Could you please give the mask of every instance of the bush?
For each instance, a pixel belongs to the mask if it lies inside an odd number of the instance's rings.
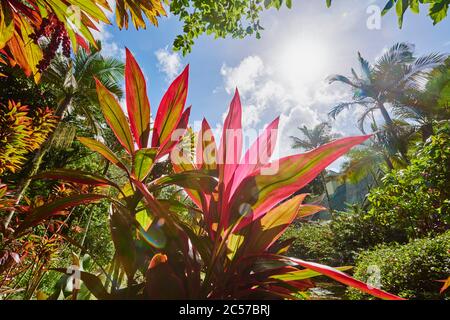
[[[406,243],[412,239],[441,234],[450,228],[450,124],[444,123],[439,126],[435,134],[424,143],[419,144],[410,165],[404,169],[394,170],[383,178],[383,186],[371,190],[368,197],[370,208],[365,211],[355,206],[348,212],[338,213],[334,220],[326,224],[302,224],[284,235],[284,239],[291,237],[297,238],[290,250],[289,254],[314,261],[336,265],[353,264],[359,252],[373,247],[383,243]]]
[[[448,230],[450,223],[450,124],[446,122],[437,130],[436,134],[430,137],[425,144],[419,144],[410,165],[404,169],[392,171],[383,178],[383,186],[372,190],[368,198],[371,206],[367,216],[375,218],[378,225],[385,225],[400,230],[405,230],[410,238],[415,238],[439,234]]]
[[[307,260],[325,264],[332,265],[337,261],[336,252],[333,246],[333,234],[331,231],[328,223],[323,224],[315,222],[302,224],[301,226],[293,226],[284,233],[281,240],[286,240],[291,238],[295,238],[295,240],[288,251],[288,255],[291,256],[301,258]]]
[[[318,223],[317,222],[301,224],[290,229],[283,235],[283,239],[296,238],[289,251],[290,255],[316,262],[338,266],[338,265],[353,264],[358,253],[364,250],[385,242],[394,242],[405,243],[408,239],[404,231],[380,224],[372,217],[367,217],[364,212],[353,210],[355,212],[339,213],[333,221]]]
[[[415,240],[407,244],[401,245],[386,245],[380,246],[372,250],[361,253],[358,258],[355,270],[354,277],[360,280],[371,282],[375,279],[379,270],[380,279],[379,283],[382,289],[394,294],[407,298],[414,299],[435,299],[450,298],[449,292],[441,294],[439,293],[442,283],[436,280],[447,279],[450,274],[450,231],[434,238],[427,238]],[[349,289],[348,291],[348,297],[352,299],[368,299],[370,297],[358,291]]]

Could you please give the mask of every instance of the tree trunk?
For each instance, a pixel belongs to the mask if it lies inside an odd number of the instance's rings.
[[[49,151],[53,137],[59,126],[59,123],[53,132],[49,134],[46,140],[43,144],[40,149],[38,149],[33,158],[31,168],[26,176],[19,184],[17,189],[20,191],[16,199],[16,204],[19,204],[26,192],[31,182],[31,177],[37,174],[43,159],[47,152]],[[57,108],[55,114],[61,121],[65,112],[68,108],[72,101],[72,97],[68,96],[61,103]],[[15,212],[16,211],[12,210],[9,215],[5,222],[5,230],[9,225]]]
[[[330,212],[332,218],[334,214],[331,203],[331,199],[327,189],[326,183],[325,176],[323,172],[323,170],[320,174],[326,196],[327,197],[328,205]]]
[[[433,125],[430,121],[430,123],[425,124],[421,126],[422,140],[424,142],[432,135],[434,134],[434,130]]]
[[[384,106],[384,103],[380,102],[378,102],[378,108],[379,108],[386,123],[389,127],[392,127],[393,123],[392,119]]]
[[[390,130],[390,134],[391,134],[397,149],[400,154],[405,162],[409,165],[409,160],[406,154],[405,146],[402,146],[396,132],[395,133],[395,129],[393,121],[384,105],[384,103],[380,102],[378,102],[378,107],[380,110],[384,119],[386,124]]]

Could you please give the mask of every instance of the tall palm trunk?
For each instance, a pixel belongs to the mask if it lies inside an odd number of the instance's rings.
[[[53,132],[49,134],[46,140],[42,145],[36,152],[33,157],[31,167],[27,175],[23,178],[19,184],[17,189],[20,191],[16,199],[16,204],[19,204],[26,192],[31,182],[31,177],[37,174],[43,159],[46,154],[50,149],[53,138],[56,131],[59,126],[59,123]],[[55,115],[58,119],[62,120],[64,114],[70,105],[72,101],[72,96],[67,96],[56,109]],[[14,215],[15,211],[13,209],[10,213],[5,222],[5,228],[9,228],[8,227]]]
[[[378,103],[378,107],[380,110],[384,119],[386,124],[390,127],[394,126],[393,125],[393,121],[384,105],[384,103],[379,101]]]
[[[422,136],[422,141],[425,142],[430,136],[434,134],[433,122],[432,124],[432,121],[421,126],[420,128]]]
[[[403,159],[406,163],[409,163],[409,160],[407,156],[405,146],[400,144],[400,141],[396,132],[395,133],[395,129],[393,121],[384,105],[384,103],[380,101],[378,101],[378,107],[381,112],[386,124],[390,130],[390,134],[391,134],[395,144],[398,152],[399,152]]]
[[[327,188],[325,176],[323,172],[323,170],[320,175],[321,177],[322,182],[327,199],[328,205],[330,212],[332,218],[334,214],[334,213],[332,208],[330,195],[329,194]]]

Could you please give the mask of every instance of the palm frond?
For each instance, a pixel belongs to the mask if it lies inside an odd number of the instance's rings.
[[[360,65],[360,67],[366,80],[367,80],[371,79],[372,75],[372,68],[367,60],[365,60],[362,56],[360,52],[358,52],[358,61]]]
[[[331,84],[335,82],[341,82],[349,85],[353,87],[357,87],[358,86],[347,77],[342,75],[335,74],[337,75],[332,75],[327,78],[327,79],[330,85]]]

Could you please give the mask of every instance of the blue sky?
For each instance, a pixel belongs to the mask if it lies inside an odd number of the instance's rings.
[[[185,64],[190,64],[188,105],[192,105],[191,122],[193,126],[205,116],[213,127],[221,125],[235,87],[239,87],[243,104],[245,128],[260,129],[280,114],[279,156],[295,153],[290,147],[289,136],[298,134],[297,126],[305,125],[312,126],[327,119],[327,113],[334,104],[347,100],[350,96],[349,89],[337,84],[329,85],[323,80],[329,75],[337,73],[348,74],[351,67],[356,67],[356,58],[358,50],[371,62],[385,50],[396,42],[405,41],[415,43],[417,55],[432,52],[450,52],[450,18],[435,26],[423,11],[419,16],[407,12],[403,29],[399,30],[394,10],[381,19],[381,29],[371,30],[367,27],[367,21],[370,17],[366,10],[373,4],[382,7],[386,0],[374,1],[355,0],[335,1],[331,9],[327,9],[324,1],[295,1],[291,10],[284,8],[279,11],[272,9],[264,12],[261,19],[264,29],[261,39],[250,38],[242,39],[215,39],[210,36],[203,36],[197,40],[192,52],[185,57],[171,51],[171,45],[175,36],[181,32],[181,25],[176,17],[161,18],[158,29],[150,25],[147,30],[119,30],[114,26],[104,26],[98,37],[104,42],[104,53],[123,58],[125,45],[133,52],[145,74],[153,115],[171,79],[184,68]],[[344,111],[332,124],[333,130],[344,135],[360,134],[356,127],[356,120],[360,110]],[[333,168],[339,168],[339,161]]]

